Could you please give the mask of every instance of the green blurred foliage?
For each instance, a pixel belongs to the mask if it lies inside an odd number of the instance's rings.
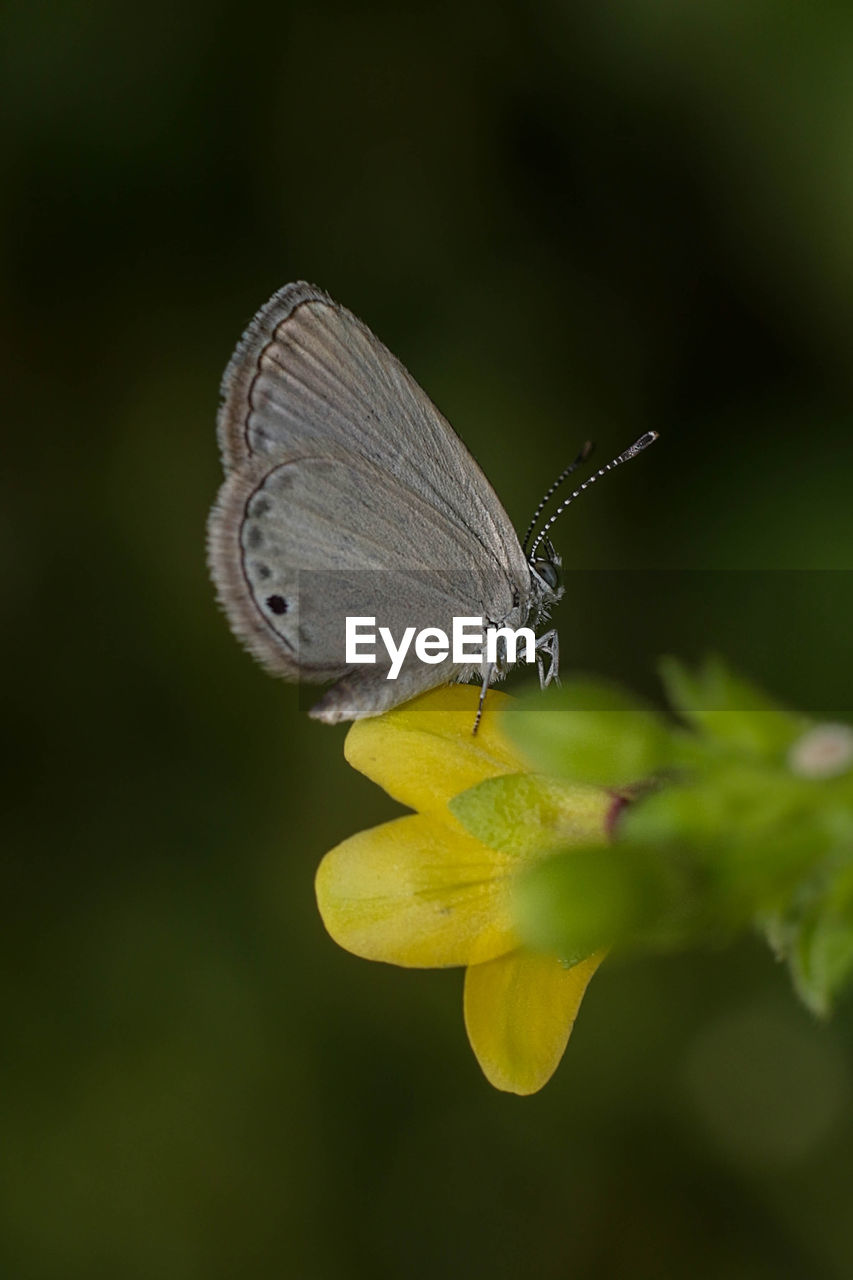
[[[4,162],[0,257],[6,439],[0,507],[6,661],[3,968],[7,1015],[0,1095],[0,1270],[25,1279],[430,1276],[848,1276],[853,1247],[845,1187],[853,1148],[850,1003],[825,1031],[789,1002],[784,973],[748,942],[730,952],[607,966],[593,983],[560,1074],[541,1096],[520,1103],[488,1091],[463,1041],[457,973],[416,975],[359,963],[325,938],[313,907],[313,868],[328,846],[395,810],[341,759],[343,732],[315,724],[239,650],[214,606],[202,552],[205,516],[220,479],[213,430],[219,376],[246,320],[288,278],[312,278],[364,318],[404,360],[474,450],[518,526],[586,437],[605,460],[651,426],[662,442],[577,503],[555,532],[567,566],[567,596],[557,612],[565,669],[590,669],[656,699],[651,656],[718,649],[762,684],[815,716],[850,719],[851,517],[852,92],[848,66],[853,14],[845,5],[751,2],[461,5],[162,3],[130,8],[108,0],[10,0],[3,12]]]
[[[605,947],[620,946],[676,951],[730,936],[750,925],[763,927],[779,957],[788,960],[796,988],[813,1011],[826,1014],[853,976],[853,726],[816,723],[775,705],[767,695],[713,657],[693,671],[670,657],[661,665],[666,691],[691,731],[635,707],[628,695],[592,681],[574,681],[550,699],[526,699],[509,708],[504,720],[517,745],[553,777],[525,779],[526,790],[547,799],[563,794],[565,808],[571,809],[573,784],[594,784],[612,791],[614,809],[600,840],[574,842],[564,830],[562,854],[541,863],[522,882],[518,908],[523,932],[531,944],[554,950],[573,962]],[[518,789],[515,777],[493,779],[490,785],[491,812],[484,812],[478,787],[456,799],[454,810],[480,840],[514,851],[513,829],[496,845],[495,824],[520,825],[535,849],[536,824],[511,803]],[[544,856],[559,848],[559,835],[544,832],[538,847]]]
[[[555,773],[578,782],[619,789],[644,780],[673,762],[676,749],[663,718],[622,689],[587,678],[564,680],[560,692],[546,701],[529,699],[505,716],[510,733],[514,733],[534,768],[546,773]]]

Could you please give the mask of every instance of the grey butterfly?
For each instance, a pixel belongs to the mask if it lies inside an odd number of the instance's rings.
[[[504,674],[509,664],[501,653],[494,663],[455,665],[450,658],[427,665],[410,651],[393,681],[379,653],[373,666],[347,664],[344,643],[346,617],[371,616],[398,636],[404,626],[439,627],[449,633],[455,616],[477,616],[498,627],[538,626],[561,595],[560,560],[545,533],[567,503],[563,503],[540,531],[526,554],[495,492],[463,443],[404,367],[361,321],[317,288],[300,281],[280,289],[251,321],[224,374],[217,435],[226,475],[208,524],[208,554],[213,581],[233,631],[271,673],[293,680],[331,684],[309,714],[328,723],[377,715],[441,683],[480,676],[483,697],[489,684]],[[545,685],[558,674],[557,632],[550,630],[536,640],[540,677]],[[585,483],[582,488],[650,443],[651,433]],[[525,545],[549,495],[588,453],[589,445],[550,489],[531,522]]]

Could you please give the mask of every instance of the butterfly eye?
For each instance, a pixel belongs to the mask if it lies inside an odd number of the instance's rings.
[[[533,563],[534,570],[551,591],[556,591],[559,587],[560,583],[559,576],[556,566],[550,560],[540,559],[536,559]]]

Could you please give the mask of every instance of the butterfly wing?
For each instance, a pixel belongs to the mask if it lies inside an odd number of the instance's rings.
[[[286,678],[338,682],[323,698],[324,718],[339,719],[375,713],[453,678],[457,670],[450,658],[437,665],[422,664],[411,650],[394,682],[386,679],[390,663],[384,646],[378,645],[375,664],[363,667],[346,662],[346,617],[370,617],[399,641],[406,628],[439,627],[451,636],[453,617],[470,613],[500,624],[512,613],[515,599],[509,579],[493,557],[420,494],[404,490],[394,477],[361,459],[343,454],[296,458],[231,473],[222,489],[209,523],[209,557],[219,596],[234,631],[267,669]]]
[[[355,688],[357,711],[327,718],[372,714],[453,676],[438,666],[408,664],[395,683],[374,667],[348,670],[341,654],[344,615],[387,617],[396,637],[400,624],[449,628],[453,615],[482,613],[489,621],[501,622],[521,603],[514,625],[524,618],[530,575],[516,535],[492,487],[454,431],[401,364],[363,323],[315,287],[299,282],[277,292],[250,324],[225,373],[218,429],[226,480],[210,520],[209,544],[212,573],[233,628],[268,668],[291,679],[339,680],[339,706],[352,704]],[[334,688],[321,703],[335,705]]]
[[[516,534],[494,490],[454,430],[399,361],[362,322],[315,287],[299,281],[278,291],[252,320],[224,375],[218,433],[226,473],[266,457],[273,461],[288,455],[302,456],[313,445],[321,453],[338,449],[365,459],[396,478],[407,489],[424,494],[436,509],[444,511],[525,582],[526,566]]]

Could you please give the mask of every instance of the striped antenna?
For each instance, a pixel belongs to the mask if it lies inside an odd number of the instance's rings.
[[[594,448],[593,443],[587,441],[582,448],[573,462],[569,464],[553,483],[541,500],[533,515],[522,542],[522,551],[525,552],[529,540],[539,517],[550,498],[568,476],[574,472],[590,455]]]
[[[548,531],[557,519],[575,499],[601,477],[634,457],[660,437],[656,431],[649,431],[644,434],[625,451],[591,476],[561,503],[539,532],[532,545],[528,557],[528,563],[533,561],[537,548]]]

